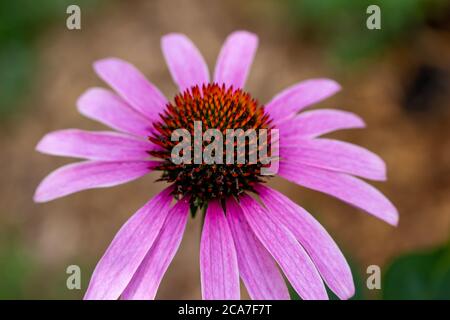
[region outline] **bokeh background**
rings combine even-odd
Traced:
[[[128,217],[163,187],[150,175],[129,184],[113,188],[86,191],[45,204],[33,204],[32,199],[35,188],[43,177],[55,168],[73,160],[41,155],[34,151],[35,144],[46,132],[63,128],[104,129],[101,125],[88,120],[77,113],[75,103],[78,96],[91,86],[105,86],[95,75],[91,67],[93,60],[115,55],[133,63],[170,98],[176,93],[159,47],[160,37],[169,32],[184,32],[197,44],[212,69],[222,42],[229,33],[237,29],[251,30],[260,36],[260,45],[246,88],[262,102],[293,82],[315,77],[331,77],[342,84],[344,91],[317,106],[339,108],[357,113],[367,121],[368,129],[341,132],[332,136],[365,146],[382,156],[388,164],[388,183],[375,183],[393,202],[400,211],[400,224],[396,229],[360,211],[327,196],[275,179],[269,182],[307,209],[325,226],[350,260],[357,284],[356,299],[450,299],[450,2],[443,0],[321,0],[255,0],[239,1],[184,0],[120,1],[17,0],[0,1],[0,299],[78,299],[82,297],[93,269],[116,232]],[[189,222],[182,244],[161,285],[157,299],[196,299],[201,297],[198,257],[200,233],[199,217]],[[368,4],[379,4],[382,14],[382,30],[369,30],[365,27]],[[82,290],[66,289],[66,267],[73,264],[80,265],[82,272]],[[70,4],[79,4],[82,12],[81,30],[66,29],[66,7]],[[368,290],[365,285],[368,265],[380,265],[383,277],[381,290]]]

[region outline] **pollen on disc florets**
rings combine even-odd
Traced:
[[[238,197],[245,191],[253,191],[253,187],[256,183],[264,181],[266,176],[261,176],[261,168],[266,165],[258,161],[252,164],[248,163],[248,139],[246,139],[246,164],[194,164],[193,158],[191,164],[174,164],[171,158],[172,149],[179,141],[171,141],[172,132],[177,129],[187,129],[193,137],[194,133],[194,121],[201,121],[203,133],[209,129],[218,129],[225,136],[227,129],[258,130],[271,128],[269,116],[264,112],[264,108],[246,92],[241,89],[235,89],[214,83],[205,85],[201,87],[195,86],[175,96],[174,101],[167,104],[164,112],[160,115],[161,119],[154,126],[154,132],[148,137],[151,141],[161,147],[159,151],[150,151],[151,155],[163,161],[153,169],[162,171],[161,180],[175,184],[174,192],[175,196],[191,195],[191,205],[201,207],[211,199],[223,199],[230,196]],[[265,146],[270,151],[270,135]],[[208,145],[203,140],[203,146]],[[194,148],[193,141],[190,149]]]

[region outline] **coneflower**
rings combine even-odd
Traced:
[[[386,180],[385,162],[371,152],[354,144],[318,137],[335,130],[365,127],[362,119],[352,113],[330,109],[299,112],[337,92],[341,88],[336,82],[326,79],[306,80],[286,89],[265,104],[261,104],[243,89],[258,43],[257,37],[249,32],[237,31],[228,37],[219,55],[212,82],[206,63],[198,50],[185,35],[171,34],[162,37],[162,50],[172,76],[180,91],[171,102],[131,64],[115,58],[98,61],[94,65],[95,71],[115,92],[100,88],[91,88],[78,99],[78,108],[83,115],[103,123],[120,132],[93,132],[71,129],[49,133],[38,143],[37,150],[48,154],[80,158],[88,160],[59,168],[44,179],[38,187],[34,198],[36,202],[45,202],[86,189],[115,186],[143,176],[152,171],[161,171],[160,180],[170,185],[137,211],[120,229],[96,267],[85,295],[85,299],[153,299],[161,281],[180,244],[189,214],[201,214],[203,222],[200,250],[201,286],[203,299],[240,299],[239,276],[245,285],[252,299],[290,299],[283,274],[303,299],[328,299],[325,284],[341,299],[348,299],[355,293],[351,271],[342,253],[325,229],[304,209],[265,184],[275,174],[299,185],[328,194],[361,209],[393,225],[398,223],[398,213],[389,200],[375,188],[360,179]],[[247,159],[242,163],[221,162],[209,163],[196,161],[194,149],[203,150],[208,147],[206,141],[191,141],[186,145],[189,157],[187,162],[177,163],[173,161],[173,151],[179,142],[176,133],[180,129],[194,136],[196,122],[204,130],[214,129],[224,134],[229,130],[269,130],[266,140],[256,135],[257,149],[251,149],[252,138],[246,139],[240,155]],[[259,158],[256,162],[247,161],[253,154],[269,150],[267,156],[278,168],[270,174],[262,172],[271,165]],[[229,146],[236,147],[236,141],[227,141],[212,153],[220,158]]]

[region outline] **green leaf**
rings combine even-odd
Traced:
[[[423,252],[413,253],[402,256],[393,261],[386,273],[383,279],[383,295],[384,299],[414,300],[423,299],[450,299],[450,243],[442,247]]]
[[[8,233],[9,238],[5,237],[5,233],[0,239],[0,288],[0,299],[21,299],[25,298],[25,289],[31,273],[34,267],[33,260],[24,249],[22,244],[17,240],[15,235]]]
[[[0,74],[0,86],[2,89],[0,92],[0,118],[2,118],[12,112],[13,112],[19,100],[26,94],[30,84],[34,68],[35,56],[33,51],[26,42],[21,41],[13,42],[12,41],[0,48],[0,70],[2,71]]]

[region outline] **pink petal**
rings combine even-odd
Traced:
[[[272,257],[260,242],[255,235],[245,219],[242,211],[240,207],[232,197],[226,202],[227,218],[233,237],[236,249],[238,262],[239,272],[251,298],[255,300],[289,300],[290,298],[285,282]]]
[[[355,177],[343,173],[335,172],[297,163],[293,164],[287,163],[282,163],[278,172],[279,176],[302,186],[328,194],[352,205],[362,209],[388,223],[392,225],[397,225],[398,221],[398,212],[391,202],[379,191],[370,185]]]
[[[216,201],[210,201],[208,207],[205,218],[203,228],[200,247],[200,263],[201,277],[202,297],[206,300],[235,300],[240,298],[239,275],[236,252],[231,232],[220,204]]]
[[[165,273],[176,253],[180,244],[186,225],[189,209],[189,198],[184,198],[176,203],[176,204],[169,212],[165,222],[158,236],[125,290],[121,296],[122,299],[137,299],[141,300],[148,299],[154,299],[161,281]]]
[[[305,210],[280,193],[265,186],[259,185],[256,190],[272,216],[278,219],[290,230],[307,252],[316,266],[324,280],[333,292],[341,299],[348,299],[353,296],[355,290],[351,270],[345,258],[332,238],[320,224]]]
[[[78,99],[77,104],[79,112],[89,118],[100,122],[116,130],[144,137],[148,136],[152,123],[137,112],[130,108],[120,97],[108,90],[101,88],[92,88],[88,90]]]
[[[92,276],[86,293],[84,299],[93,300],[107,299],[105,300],[118,299],[130,281],[157,237],[167,217],[172,199],[171,188],[167,188],[155,197],[140,209],[123,225],[98,263]]]
[[[255,34],[244,31],[237,31],[228,36],[220,52],[216,65],[214,77],[214,81],[220,84],[224,83],[228,86],[233,86],[235,89],[244,87],[249,71],[255,55],[258,44],[258,39]]]
[[[206,62],[197,48],[184,34],[169,34],[163,37],[161,43],[163,53],[167,64],[170,70],[174,82],[179,86],[179,90],[182,92],[192,87],[192,86],[205,84],[209,83],[209,71]]]
[[[140,140],[127,135],[111,132],[92,132],[75,129],[67,129],[53,132],[47,134],[41,139],[36,148],[37,151],[48,154],[60,156],[64,156],[82,158],[94,160],[143,160],[150,157],[148,151],[154,149],[153,144],[148,141]]]
[[[34,199],[35,202],[45,202],[83,190],[95,188],[111,187],[131,181],[145,175],[151,171],[155,163],[150,161],[113,161],[109,162],[101,161],[84,161],[63,166],[49,174],[40,184],[35,192]]]
[[[282,146],[280,154],[284,161],[294,164],[298,163],[339,172],[342,172],[374,180],[386,180],[386,166],[384,162],[380,157],[366,149],[356,145],[340,141],[328,139],[298,139],[294,144],[286,145],[290,141],[280,140]]]
[[[129,63],[116,58],[109,58],[95,62],[94,67],[97,74],[107,83],[132,107],[151,120],[155,120],[159,118],[158,114],[165,108],[167,101],[161,92],[151,83],[144,76],[136,67]]]
[[[292,139],[293,140],[299,137],[305,137],[312,138],[338,130],[346,129],[361,128],[365,127],[364,121],[358,116],[350,112],[330,109],[321,109],[319,110],[315,110],[303,112],[293,118],[282,121],[282,125],[280,133],[284,140]]]
[[[276,219],[275,219],[253,199],[247,195],[240,197],[241,205],[244,215],[255,234],[261,242],[276,260],[291,284],[301,297],[306,300],[313,299],[323,300],[328,299],[327,293],[323,282],[316,268],[308,255],[291,232]]]
[[[265,110],[271,117],[275,123],[280,123],[281,121],[294,116],[298,112],[311,105],[319,102],[333,95],[340,90],[340,86],[335,81],[327,79],[311,79],[296,84],[286,89],[277,95],[265,106]]]

